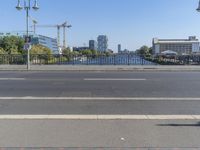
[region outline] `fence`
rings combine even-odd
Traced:
[[[33,65],[200,65],[200,56],[192,56],[194,55],[189,56],[185,56],[165,57],[148,57],[140,56],[133,54],[114,54],[112,55],[31,55],[30,57],[32,66]],[[25,55],[0,55],[0,64],[14,64],[21,65],[26,64],[27,60],[27,56]]]

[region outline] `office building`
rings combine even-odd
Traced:
[[[120,52],[122,51],[121,44],[118,44],[118,53],[122,53]]]
[[[60,54],[61,52],[58,47],[57,39],[41,35],[34,34],[30,33],[31,40],[31,44],[34,45],[39,44],[49,48],[50,49],[51,49],[53,54]],[[20,37],[25,38],[26,34],[27,33],[19,32],[9,32],[5,33],[0,33],[0,37],[9,36],[16,36]]]
[[[199,41],[195,36],[191,36],[187,39],[162,39],[154,38],[153,41],[153,51],[154,55],[157,55],[162,53],[166,51],[170,51],[175,52],[179,55],[189,54],[198,53],[199,51]]]
[[[105,35],[99,35],[97,39],[98,43],[98,51],[102,52],[106,52],[108,49],[108,37]]]
[[[89,43],[89,49],[92,50],[97,50],[98,49],[97,45],[98,46],[96,41],[94,40],[90,40]]]
[[[50,49],[51,49],[53,54],[60,54],[61,52],[58,47],[57,40],[58,39],[51,38],[46,36],[40,35],[32,35],[32,38],[31,43],[34,45],[39,44],[49,48]]]

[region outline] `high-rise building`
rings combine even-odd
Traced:
[[[121,53],[122,49],[121,48],[121,44],[118,44],[118,53]]]
[[[199,51],[199,44],[200,44],[198,39],[194,36],[191,36],[187,39],[162,39],[154,38],[153,41],[153,52],[156,56],[156,54],[160,54],[166,51],[170,51],[175,52],[180,55],[187,54],[198,53]]]
[[[107,51],[108,49],[108,37],[105,35],[99,35],[97,39],[98,43],[98,51],[103,52]]]
[[[89,49],[92,50],[97,50],[98,49],[97,46],[98,46],[96,41],[94,40],[90,40],[89,43]]]

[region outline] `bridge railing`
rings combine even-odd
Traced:
[[[196,55],[184,56],[162,57],[158,56],[159,57],[149,57],[141,56],[133,54],[122,54],[102,55],[47,55],[40,54],[36,55],[32,55],[30,56],[31,64],[34,65],[200,65],[200,56]],[[2,64],[17,65],[22,65],[27,63],[27,56],[25,55],[0,55],[0,65]]]

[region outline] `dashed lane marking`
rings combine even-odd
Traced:
[[[17,80],[15,81],[22,80],[27,80],[24,78],[0,78],[0,81],[4,81],[13,80],[11,81]]]
[[[148,79],[133,79],[129,78],[131,79],[125,78],[86,78],[83,80],[88,81],[145,81]]]

